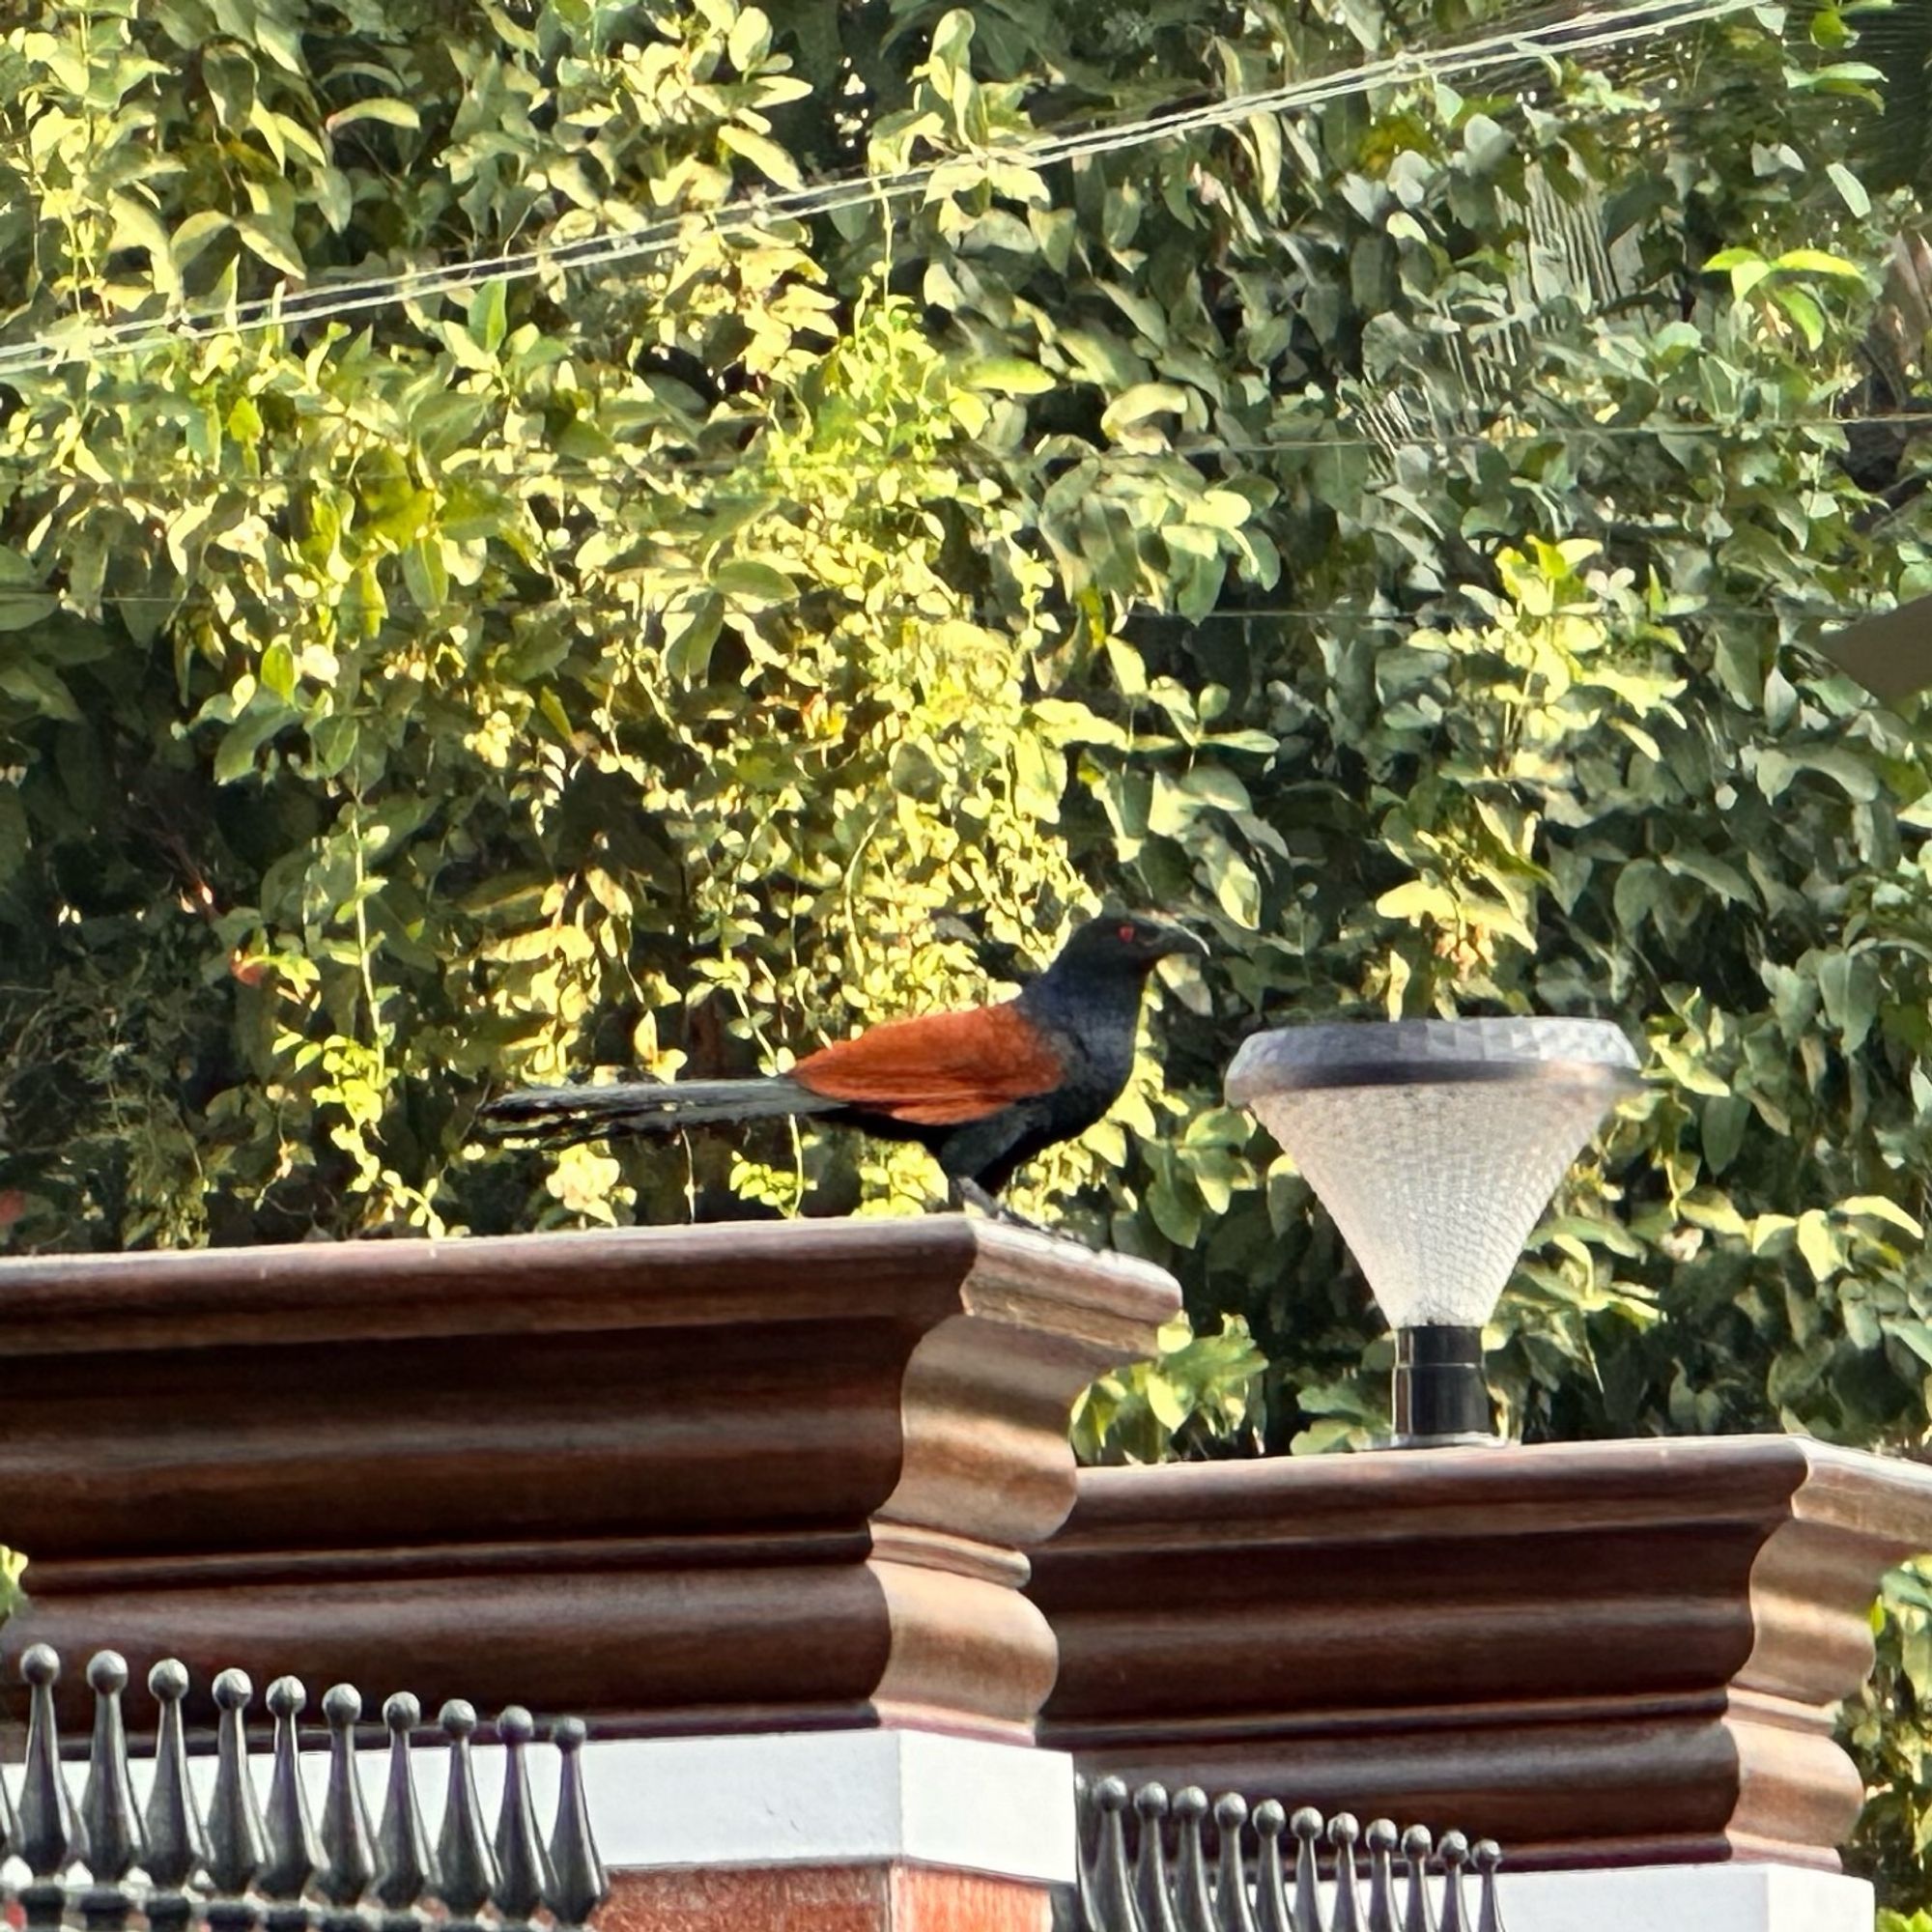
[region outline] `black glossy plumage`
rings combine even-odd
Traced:
[[[1076,1137],[1103,1118],[1123,1090],[1131,1071],[1146,979],[1162,956],[1206,949],[1191,933],[1153,922],[1102,919],[1080,927],[1045,972],[1023,988],[1014,1005],[1052,1048],[1062,1066],[1060,1082],[1044,1094],[1011,1103],[981,1120],[948,1128],[921,1128],[855,1113],[858,1123],[882,1137],[917,1141],[928,1148],[951,1184],[971,1183],[997,1197],[1020,1167],[1053,1146]],[[1129,927],[1137,937],[1124,942],[1120,935]]]

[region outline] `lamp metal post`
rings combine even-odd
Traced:
[[[1611,1104],[1640,1088],[1637,1055],[1618,1026],[1594,1020],[1526,1017],[1324,1024],[1271,1031],[1244,1041],[1226,1076],[1229,1101],[1254,1110],[1293,1159],[1337,1223],[1396,1333],[1395,1440],[1400,1447],[1493,1440],[1481,1337],[1527,1238],[1568,1167]]]

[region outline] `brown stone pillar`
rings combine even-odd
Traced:
[[[0,1632],[7,1665],[41,1639],[75,1660],[111,1645],[137,1672],[172,1653],[190,1665],[189,1720],[206,1726],[217,1668],[414,1691],[431,1712],[448,1695],[588,1719],[583,1785],[614,1890],[599,1923],[610,1932],[1047,1932],[1053,1893],[1075,1874],[1072,1766],[1033,1747],[1033,1723],[1057,1668],[1051,1628],[1024,1595],[1028,1548],[1050,1536],[1075,1500],[1067,1410],[1094,1375],[1148,1351],[1179,1296],[1160,1270],[981,1220],[772,1224],[449,1242],[393,1242],[0,1263],[0,1347],[11,1366],[0,1440],[0,1541],[28,1552],[30,1607]],[[68,1725],[87,1726],[83,1672],[62,1679]]]
[[[1067,1408],[1095,1373],[1150,1350],[1179,1293],[1159,1269],[979,1219],[935,1216],[893,1221],[752,1224],[441,1242],[393,1241],[0,1262],[0,1352],[10,1364],[0,1445],[0,1542],[27,1552],[30,1608],[0,1632],[5,1659],[43,1639],[72,1659],[110,1644],[141,1674],[161,1655],[182,1655],[195,1677],[190,1722],[209,1722],[207,1685],[219,1666],[414,1690],[432,1711],[445,1695],[584,1716],[597,1738],[911,1726],[1026,1744],[1056,1669],[1052,1632],[1024,1594],[1027,1548],[1052,1535],[1075,1497]],[[63,1681],[67,1722],[86,1720],[79,1671]]]
[[[1764,1436],[1351,1455],[1083,1472],[1075,1514],[1037,1559],[1031,1594],[1056,1629],[1063,1665],[1040,1733],[1090,1769],[1357,1812],[1438,1820],[1503,1842],[1512,1869],[1761,1860],[1833,1871],[1862,1798],[1855,1769],[1832,1737],[1835,1708],[1871,1667],[1868,1610],[1887,1567],[1932,1545],[1932,1470],[1793,1437]]]

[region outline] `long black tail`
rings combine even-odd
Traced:
[[[813,1093],[785,1075],[751,1079],[672,1083],[632,1083],[523,1090],[499,1096],[479,1110],[477,1122],[495,1132],[527,1134],[561,1143],[617,1134],[664,1134],[694,1125],[840,1111],[845,1103]]]

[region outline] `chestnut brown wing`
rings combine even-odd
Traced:
[[[982,1119],[1017,1101],[1051,1092],[1063,1078],[1063,1065],[1052,1046],[1011,1002],[989,1008],[934,1014],[888,1022],[810,1055],[792,1067],[792,1078],[810,1091],[915,1125],[952,1125]]]

